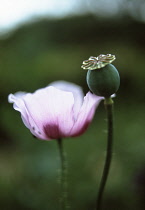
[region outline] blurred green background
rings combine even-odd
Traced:
[[[0,127],[0,209],[5,210],[19,209],[24,210],[59,210],[59,203],[60,187],[58,181],[58,171],[60,167],[59,153],[56,141],[41,141],[33,138],[29,131],[23,124],[20,117],[20,114],[12,109],[12,105],[7,103],[7,98],[8,94],[20,91],[32,92],[39,88],[47,86],[50,82],[58,80],[64,80],[73,82],[83,87],[85,94],[88,90],[85,78],[87,73],[80,68],[82,61],[92,56],[96,56],[109,53],[115,54],[117,58],[114,64],[120,73],[121,79],[121,85],[116,98],[114,99],[115,103],[115,137],[113,159],[108,181],[105,192],[103,203],[103,210],[145,210],[145,57],[145,24],[139,11],[142,6],[143,1],[133,2],[133,13],[125,12],[126,5],[124,2],[122,10],[113,16],[103,16],[99,13],[95,12],[95,8],[92,4],[93,11],[81,13],[84,8],[80,9],[80,14],[73,15],[60,18],[38,18],[19,26],[14,30],[1,36],[0,43],[0,74],[1,78],[0,87],[0,112],[1,116]],[[65,139],[64,144],[68,159],[68,170],[69,202],[71,210],[90,210],[94,209],[99,184],[103,167],[106,149],[106,114],[102,102],[97,110],[93,121],[86,133],[79,137],[75,138]]]

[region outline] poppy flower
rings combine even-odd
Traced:
[[[13,108],[21,113],[21,117],[25,126],[29,129],[31,133],[39,139],[48,140],[61,138],[66,137],[74,137],[83,134],[92,120],[96,109],[103,97],[97,96],[89,92],[84,96],[81,87],[72,83],[61,81],[57,81],[44,88],[39,89],[33,93],[18,92],[14,94],[9,94],[8,99],[9,103],[13,103]]]

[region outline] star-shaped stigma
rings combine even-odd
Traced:
[[[115,55],[107,54],[108,55],[100,54],[98,57],[90,56],[88,60],[84,60],[83,63],[84,64],[80,67],[83,68],[85,70],[93,70],[102,68],[111,63],[116,59]]]

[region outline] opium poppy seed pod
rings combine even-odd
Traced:
[[[118,72],[116,68],[111,63],[116,59],[114,55],[109,54],[105,55],[102,54],[97,57],[95,57],[91,56],[88,60],[83,61],[83,65],[81,67],[86,70],[88,70],[87,75],[87,83],[90,90],[95,94],[99,96],[109,97],[113,94],[116,93],[119,87],[120,83],[120,77]]]

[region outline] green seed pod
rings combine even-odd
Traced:
[[[119,87],[120,83],[120,78],[119,74],[117,70],[113,65],[109,63],[110,64],[105,65],[104,67],[93,70],[88,70],[87,75],[87,83],[90,90],[95,94],[99,96],[109,97],[113,94],[116,93]]]

